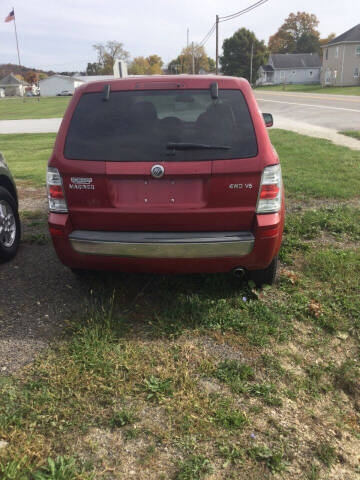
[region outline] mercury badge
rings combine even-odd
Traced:
[[[153,165],[151,169],[151,173],[152,177],[157,178],[162,178],[164,174],[164,167],[160,165]]]

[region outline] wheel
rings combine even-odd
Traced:
[[[248,271],[247,274],[248,279],[254,282],[257,287],[261,287],[265,284],[272,285],[275,281],[277,271],[278,261],[278,257],[276,256],[267,268],[262,270],[258,270]]]
[[[20,221],[16,202],[6,188],[0,187],[0,261],[5,262],[10,260],[15,256],[19,246],[20,238]]]

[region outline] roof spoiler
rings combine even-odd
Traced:
[[[218,83],[216,82],[210,84],[210,88],[211,98],[214,99],[218,99],[219,95],[218,90]]]
[[[104,101],[108,101],[110,96],[110,84],[106,84],[105,86],[104,84],[103,91],[103,96],[102,100]]]

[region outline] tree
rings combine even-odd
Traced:
[[[148,56],[147,59],[148,61],[150,66],[150,70],[151,74],[162,74],[163,61],[162,61],[161,57],[155,54]]]
[[[14,75],[19,81],[24,82],[24,77],[20,74],[16,74]]]
[[[317,29],[319,22],[315,15],[304,12],[297,12],[297,14],[291,13],[279,29],[269,40],[269,50],[273,53],[311,53],[320,51],[320,42],[319,44],[320,35]]]
[[[325,38],[321,38],[319,42],[321,46],[323,46],[327,44],[335,38],[336,38],[336,34],[335,33],[331,33]]]
[[[31,70],[28,70],[24,76],[25,81],[30,84],[34,84],[37,83],[38,79],[38,74],[35,72]]]
[[[125,51],[121,42],[113,41],[107,41],[106,44],[94,44],[93,47],[95,49],[97,56],[97,61],[95,64],[88,64],[87,72],[90,65],[90,71],[96,71],[96,74],[104,74],[104,75],[113,73],[113,66],[116,59],[120,59],[126,62],[129,60],[129,52]]]
[[[203,46],[194,43],[186,47],[183,48],[180,54],[177,58],[172,60],[168,65],[168,73],[179,73],[177,74],[186,73],[190,74],[193,73],[193,66],[194,68],[194,73],[197,74],[202,70],[206,72],[213,71],[215,67],[215,63],[211,58],[207,56],[206,52]]]
[[[162,70],[163,62],[160,56],[154,54],[147,57],[138,56],[134,58],[129,68],[129,73],[133,75],[140,75],[163,74]]]
[[[87,65],[86,71],[86,75],[90,76],[93,75],[99,75],[101,72],[101,68],[100,64],[96,63],[97,62],[91,63],[89,62]]]
[[[250,80],[251,60],[251,56],[252,44],[253,46],[253,81],[256,77],[256,73],[261,65],[264,64],[267,59],[268,53],[264,41],[259,41],[254,33],[244,28],[243,28],[236,31],[232,37],[224,40],[223,45],[223,55],[220,57],[221,69],[224,74],[233,76],[244,77]]]

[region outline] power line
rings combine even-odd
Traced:
[[[211,28],[200,43],[201,46],[205,45],[209,39],[210,39],[214,32],[216,27],[216,21],[212,26]]]
[[[222,22],[231,20],[251,11],[252,10],[259,7],[260,6],[269,1],[270,0],[258,0],[257,2],[242,10],[238,12],[233,13],[233,14],[222,17],[219,17],[219,21]]]

